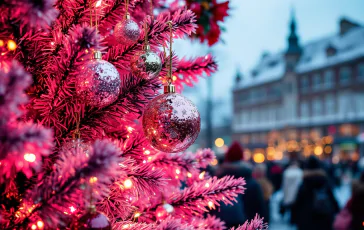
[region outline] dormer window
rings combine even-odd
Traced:
[[[331,57],[335,55],[336,55],[337,51],[337,50],[331,43],[326,49],[326,53],[327,57]]]

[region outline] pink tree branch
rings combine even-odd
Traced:
[[[84,189],[92,177],[93,194],[93,198],[97,200],[105,196],[108,192],[108,187],[111,183],[112,179],[118,175],[120,171],[120,167],[118,163],[118,157],[121,153],[115,146],[105,141],[96,141],[92,146],[87,155],[78,148],[72,150],[64,153],[60,157],[56,164],[56,170],[47,178],[26,195],[24,200],[16,215],[20,216],[16,220],[17,226],[24,226],[30,221],[35,220],[40,217],[50,226],[54,226],[57,224],[64,224],[65,212],[64,207],[68,207],[72,206],[83,207],[83,201],[78,198],[86,196],[87,189]]]
[[[180,193],[168,198],[168,203],[174,207],[176,216],[180,216],[184,215],[189,216],[201,214],[203,212],[208,212],[208,208],[207,210],[206,207],[210,201],[215,205],[219,205],[220,200],[226,204],[233,204],[232,201],[236,201],[235,198],[239,194],[243,194],[245,189],[244,186],[246,181],[242,178],[234,179],[233,177],[228,176],[218,179],[215,177],[201,182],[197,182],[191,186],[185,189]]]
[[[208,76],[217,71],[217,65],[215,61],[211,55],[207,55],[204,57],[199,57],[194,59],[186,60],[187,59],[182,59],[178,62],[178,66],[174,72],[174,75],[178,78],[175,82],[175,84],[179,90],[181,92],[183,88],[183,84],[192,87],[194,82],[198,82],[198,77],[203,75],[204,73]]]
[[[236,228],[232,228],[229,230],[258,230],[256,229],[262,230],[266,230],[268,229],[268,225],[267,224],[263,222],[263,218],[260,218],[258,214],[257,214],[254,219],[250,220],[252,221],[247,221],[241,226],[235,229]]]

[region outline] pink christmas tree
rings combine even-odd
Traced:
[[[192,11],[182,6],[170,8],[165,1],[129,0],[5,0],[0,2],[0,204],[0,229],[225,229],[223,222],[212,216],[203,214],[221,203],[232,204],[237,195],[244,192],[245,179],[229,177],[219,178],[210,177],[204,170],[215,158],[214,153],[208,149],[199,150],[195,153],[183,152],[162,152],[143,131],[143,114],[148,103],[156,97],[165,84],[171,89],[173,84],[179,93],[185,85],[192,86],[202,75],[209,75],[218,69],[214,59],[209,55],[192,59],[178,58],[174,53],[164,51],[172,46],[171,39],[188,37],[196,31],[195,17]],[[267,228],[258,217],[238,228],[247,230]],[[183,140],[185,150],[194,140]],[[152,57],[141,59],[143,53]],[[186,123],[180,123],[180,127],[189,127]],[[165,138],[173,139],[172,135]],[[133,71],[135,65],[138,71]]]

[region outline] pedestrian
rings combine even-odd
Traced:
[[[268,179],[266,175],[267,168],[265,164],[261,163],[262,164],[257,164],[254,168],[253,172],[253,176],[256,180],[260,186],[263,192],[263,195],[265,204],[265,208],[264,213],[260,214],[265,217],[265,222],[269,224],[270,218],[270,200],[273,193],[273,186],[271,182]]]
[[[360,230],[364,229],[364,171],[358,180],[354,180],[352,184],[352,195],[345,207],[340,212],[336,217],[334,227],[335,230]]]
[[[314,156],[310,156],[307,160],[303,177],[303,181],[300,187],[294,203],[292,206],[292,211],[296,213],[295,221],[299,230],[332,230],[334,226],[332,226],[335,215],[339,210],[338,204],[333,194],[333,191],[330,185],[328,177],[322,167],[320,160]]]
[[[264,200],[262,190],[256,180],[252,176],[252,165],[244,161],[244,151],[242,147],[238,142],[234,142],[227,151],[225,155],[224,161],[218,168],[216,172],[216,176],[220,178],[224,176],[231,175],[235,177],[242,177],[245,179],[246,183],[245,187],[246,189],[244,194],[237,197],[237,202],[232,206],[221,204],[214,213],[218,217],[225,222],[228,228],[235,227],[243,224],[247,220],[254,219],[256,214],[264,215]]]
[[[297,193],[301,185],[303,177],[303,171],[300,167],[299,162],[294,160],[295,161],[291,161],[289,165],[286,169],[283,174],[283,181],[282,185],[283,189],[283,199],[281,205],[281,213],[283,214],[288,211],[290,211],[290,221],[292,224],[296,222],[295,221],[296,213],[291,211],[291,207],[294,202],[295,202]]]

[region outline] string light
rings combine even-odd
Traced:
[[[180,170],[178,169],[176,169],[176,174],[180,174]]]
[[[16,49],[17,47],[16,43],[12,40],[8,40],[7,45],[8,49],[12,51]]]
[[[90,183],[92,184],[97,182],[98,178],[96,177],[91,177],[89,180]]]
[[[2,40],[0,40],[0,47],[4,46],[4,41]]]
[[[187,172],[187,177],[191,178],[192,176],[193,175],[189,172]]]
[[[202,180],[204,179],[205,171],[201,172],[199,175],[199,179]]]
[[[24,155],[24,159],[29,162],[33,162],[37,159],[36,158],[35,154],[31,153],[27,153],[25,154]]]
[[[149,150],[145,150],[144,153],[145,155],[149,155],[150,153],[150,151]]]
[[[100,1],[97,1],[95,7],[97,7],[101,6],[102,0],[98,0]]]
[[[31,227],[32,230],[38,229],[37,228],[37,227],[34,223]]]
[[[38,228],[42,229],[44,226],[44,225],[43,221],[39,220],[37,223]]]
[[[129,133],[133,133],[131,132],[135,129],[129,126],[128,128],[127,126],[127,129]]]
[[[72,206],[70,207],[69,208],[71,212],[72,213],[76,211],[76,210],[77,209]]]
[[[210,186],[209,183],[206,183],[205,186],[207,188]]]
[[[133,184],[131,180],[130,179],[126,179],[124,182],[124,187],[127,189],[131,188]]]
[[[209,200],[208,205],[211,210],[214,206],[213,202],[211,201],[210,202]]]
[[[134,218],[137,218],[141,216],[141,213],[137,212],[134,214]]]

